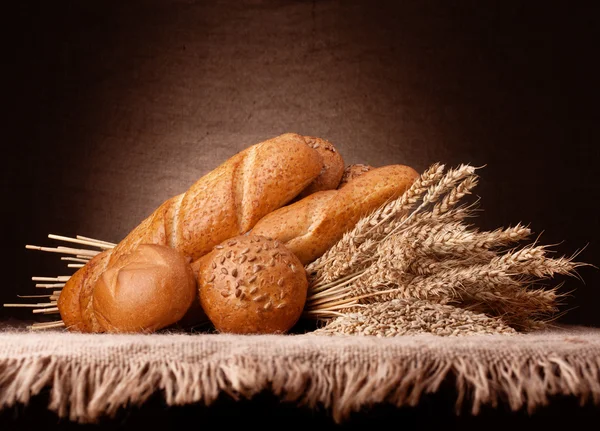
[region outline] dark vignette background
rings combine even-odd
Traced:
[[[336,144],[348,163],[405,163],[421,171],[437,160],[452,166],[462,163],[485,165],[477,191],[483,211],[475,222],[485,230],[524,222],[560,253],[571,254],[587,245],[579,260],[599,265],[599,183],[595,174],[599,160],[598,105],[598,10],[582,3],[498,1],[423,2],[299,1],[251,0],[234,2],[56,0],[52,2],[23,1],[8,18],[3,119],[7,120],[2,169],[3,283],[0,302],[12,301],[17,293],[32,293],[31,275],[54,275],[66,272],[58,256],[24,249],[24,244],[60,245],[46,238],[48,233],[88,236],[117,242],[164,200],[187,189],[196,180],[236,152],[259,141],[289,131],[324,137]],[[580,272],[586,284],[569,278],[562,291],[574,291],[566,304],[564,322],[599,325],[600,279],[597,269],[583,268]],[[30,318],[30,313],[2,309],[5,318]]]
[[[347,163],[405,163],[421,171],[434,162],[484,164],[478,189],[483,210],[476,222],[484,230],[526,222],[561,254],[570,254],[588,245],[578,259],[600,265],[599,186],[596,173],[599,160],[598,57],[599,15],[592,2],[446,1],[300,1],[250,0],[236,2],[55,0],[51,2],[21,1],[4,10],[3,88],[4,128],[2,167],[3,279],[0,302],[13,302],[17,293],[34,293],[31,275],[54,275],[66,272],[57,256],[23,249],[25,244],[56,245],[46,234],[84,235],[116,242],[166,199],[187,189],[195,180],[241,149],[267,138],[290,131],[328,138],[340,149]],[[593,267],[579,271],[586,284],[569,278],[562,291],[573,291],[561,322],[599,326],[600,275]],[[1,309],[3,320],[30,319],[31,313]],[[248,408],[258,416],[272,411],[268,402],[260,409]],[[435,412],[440,421],[453,417]],[[432,419],[427,405],[420,412]]]

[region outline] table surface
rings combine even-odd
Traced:
[[[0,381],[5,392],[0,397],[0,402],[19,399],[23,402],[0,413],[0,420],[14,419],[22,425],[36,421],[25,412],[48,418],[57,407],[64,409],[57,423],[72,426],[77,422],[95,421],[97,426],[147,423],[152,418],[177,421],[197,415],[198,420],[219,420],[221,425],[246,423],[272,425],[285,418],[345,427],[367,421],[372,423],[397,418],[411,418],[432,425],[445,421],[466,427],[484,424],[486,419],[494,418],[505,424],[527,421],[534,425],[545,423],[558,414],[575,414],[575,421],[598,417],[600,404],[593,405],[592,399],[600,400],[600,328],[562,326],[529,334],[513,335],[446,337],[427,335],[386,338],[351,336],[318,336],[310,334],[246,336],[227,334],[189,334],[168,332],[146,335],[75,334],[60,330],[30,332],[19,326],[5,327],[0,332]],[[435,419],[426,417],[435,410]]]

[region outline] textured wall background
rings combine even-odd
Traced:
[[[10,15],[10,37],[6,39],[5,130],[2,178],[2,207],[4,280],[0,302],[12,301],[17,293],[33,293],[30,275],[55,275],[66,271],[56,256],[24,249],[25,244],[53,245],[46,234],[84,235],[116,242],[167,198],[188,188],[195,180],[238,151],[261,140],[289,131],[329,138],[339,149],[348,163],[406,163],[421,171],[434,162],[486,164],[478,191],[484,211],[474,223],[486,229],[528,222],[544,243],[560,243],[555,249],[569,255],[589,243],[579,259],[599,265],[599,184],[595,171],[599,161],[598,70],[594,63],[599,24],[597,11],[579,2],[576,7],[545,2],[399,2],[246,0],[237,2],[56,0],[52,2],[21,2]],[[574,292],[565,307],[565,322],[599,325],[600,279],[596,268],[581,269],[586,285],[571,278],[562,290]],[[1,309],[3,318],[30,318],[30,313]]]

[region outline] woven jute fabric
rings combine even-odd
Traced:
[[[549,402],[553,395],[573,396],[584,402],[600,403],[600,328],[565,328],[523,335],[479,335],[456,337],[425,335],[385,338],[363,336],[281,335],[243,336],[219,334],[87,335],[53,331],[38,333],[18,331],[0,331],[0,408],[27,403],[44,389],[50,392],[49,409],[78,422],[92,422],[132,405],[139,405],[156,392],[160,392],[169,406],[200,402],[209,404],[222,394],[249,398],[262,391],[270,391],[282,399],[303,405],[326,407],[338,422],[343,422],[351,412],[380,403],[390,403],[398,406],[417,405],[423,394],[435,392],[447,378],[455,383],[457,408],[477,414],[482,405],[505,403],[515,410],[527,408],[531,411]]]

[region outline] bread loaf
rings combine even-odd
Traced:
[[[122,256],[102,274],[93,289],[93,313],[102,329],[108,332],[152,332],[172,325],[177,322],[184,316],[196,297],[196,281],[188,260],[180,253],[170,247],[153,244],[141,244],[133,252]]]
[[[288,331],[300,318],[306,299],[308,284],[306,273],[299,259],[280,243],[260,236],[246,235],[231,239],[220,245],[192,265],[197,275],[200,302],[206,314],[218,331],[225,332],[250,334],[265,333],[282,333]]]
[[[317,192],[295,203],[279,209],[267,215],[258,222],[250,232],[254,235],[260,235],[280,241],[297,256],[305,266],[320,256],[333,245],[363,217],[389,200],[400,196],[418,177],[418,173],[412,168],[402,165],[390,165],[370,170],[354,179],[340,189]]]
[[[99,255],[77,272],[66,284],[61,295],[67,298],[58,302],[59,313],[70,329],[86,332],[100,332],[104,331],[93,313],[93,289],[101,274],[108,268],[116,264],[120,257],[129,254],[141,244],[155,244],[168,246],[180,252],[188,259],[195,260],[207,253],[216,245],[226,239],[249,231],[263,216],[287,203],[319,176],[323,170],[323,159],[316,150],[308,146],[304,137],[296,134],[285,134],[252,146],[230,158],[211,172],[201,178],[184,193],[169,199],[127,235],[116,247]]]

